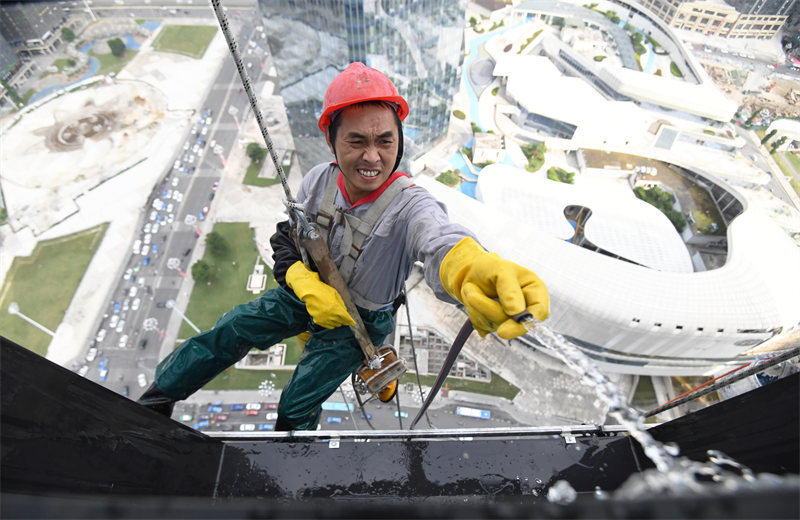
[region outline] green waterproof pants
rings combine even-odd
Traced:
[[[305,304],[292,293],[279,287],[266,292],[256,300],[236,307],[221,317],[213,329],[201,333],[189,339],[158,364],[154,383],[164,394],[177,400],[184,399],[201,388],[224,370],[243,358],[251,348],[265,350],[281,340],[308,330],[311,334],[292,377],[282,393],[278,411],[278,425],[283,429],[316,429],[322,404],[363,361],[364,357],[349,327],[327,329],[317,326],[308,315]],[[394,327],[394,321],[390,311],[369,311],[358,309],[374,345],[380,345]]]

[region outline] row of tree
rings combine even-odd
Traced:
[[[213,258],[222,259],[228,255],[229,251],[229,247],[227,242],[223,236],[216,232],[212,232],[206,235],[205,243],[208,250]],[[208,283],[213,281],[215,270],[213,265],[203,260],[199,260],[192,265],[192,276],[196,283]]]

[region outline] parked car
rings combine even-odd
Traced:
[[[261,405],[262,404],[253,402],[254,403],[247,403],[245,407],[248,410],[259,410],[261,409]]]
[[[113,314],[109,322],[109,327],[113,329],[115,329],[120,320],[120,316],[117,314]]]
[[[239,429],[241,431],[254,431],[255,429],[255,424],[249,423],[243,423],[245,424],[240,424]]]
[[[261,431],[270,431],[274,430],[274,425],[270,423],[262,423],[258,425],[258,430]]]
[[[139,298],[135,298],[132,303],[131,306],[131,310],[133,310],[134,311],[139,309],[141,303],[141,299]]]
[[[137,377],[137,381],[140,387],[144,387],[147,386],[147,381],[146,377],[144,373],[140,373]]]
[[[243,404],[231,404],[230,406],[230,410],[233,411],[237,411],[242,410],[245,408]]]
[[[89,366],[87,365],[83,365],[78,371],[78,375],[85,377],[88,372],[89,368]]]
[[[125,348],[127,345],[129,337],[126,333],[120,337],[120,339],[118,345],[121,348]]]
[[[103,369],[99,370],[99,381],[103,382],[106,381],[108,373],[109,372],[108,369]]]
[[[208,407],[208,412],[218,413],[222,412],[222,407],[217,405],[211,405],[209,406]]]
[[[103,341],[105,337],[107,332],[106,329],[100,329],[97,334],[95,339],[98,343]]]
[[[96,358],[98,349],[94,347],[90,347],[87,352],[86,359],[87,362],[91,362]]]

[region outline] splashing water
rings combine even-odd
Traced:
[[[641,446],[645,454],[654,464],[656,468],[633,474],[614,494],[615,498],[634,499],[659,493],[668,493],[676,495],[696,493],[708,493],[713,485],[717,491],[731,492],[746,489],[760,489],[788,485],[797,485],[797,477],[785,477],[764,473],[756,475],[750,469],[717,450],[708,450],[709,462],[700,463],[679,455],[679,447],[673,443],[662,443],[654,439],[646,429],[643,415],[629,405],[619,388],[601,372],[587,356],[575,345],[532,318],[520,321],[540,343],[551,347],[568,366],[580,375],[582,383],[595,389],[599,401],[608,405],[608,413],[620,423]],[[568,482],[562,480],[555,483],[548,491],[547,499],[551,502],[563,504],[572,502],[577,495]]]

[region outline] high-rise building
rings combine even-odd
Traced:
[[[768,39],[775,36],[796,6],[797,0],[642,0],[642,4],[673,27],[705,34],[711,36],[719,36],[731,38],[749,38]]]
[[[37,53],[45,53],[52,52],[61,40],[59,30],[66,20],[65,12],[60,5],[36,2],[27,3],[17,2],[15,3],[4,3],[0,8],[0,34],[13,46],[18,48],[18,52]]]
[[[260,11],[268,28],[269,42],[277,68],[277,81],[287,109],[301,164],[305,168],[330,156],[317,128],[324,92],[333,77],[351,62],[359,61],[383,71],[392,80],[409,103],[411,111],[404,124],[406,161],[423,153],[446,133],[449,124],[450,102],[458,87],[460,69],[464,54],[465,0],[395,0],[384,2],[369,0],[301,0],[290,3],[277,0],[259,0]]]

